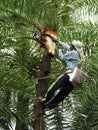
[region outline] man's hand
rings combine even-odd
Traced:
[[[62,46],[60,45],[58,45],[58,49],[62,49]]]
[[[52,37],[52,41],[54,42],[58,42],[58,40]]]

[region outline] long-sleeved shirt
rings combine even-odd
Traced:
[[[78,52],[76,51],[78,50],[70,50],[70,46],[66,43],[62,42],[59,41],[59,43],[62,47],[63,48],[67,51],[65,54],[62,52],[62,49],[59,49],[58,54],[58,55],[61,60],[66,62],[67,64],[66,68],[67,70],[72,69],[73,69],[79,64],[81,60]]]

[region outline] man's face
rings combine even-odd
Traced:
[[[70,50],[76,50],[73,44],[70,45]]]

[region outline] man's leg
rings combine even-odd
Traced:
[[[69,82],[69,76],[65,75],[65,78],[63,77],[65,79],[67,80],[65,82],[61,82],[60,86],[62,86],[62,88],[61,88],[60,92],[50,101],[48,103],[46,103],[47,107],[50,109],[52,109],[57,106],[61,101],[63,101],[68,95],[73,90],[74,86]],[[63,85],[63,86],[62,85]]]
[[[36,98],[40,101],[48,102],[50,99],[51,101],[51,99],[54,95],[55,91],[59,89],[60,88],[59,81],[60,80],[62,80],[63,75],[62,75],[58,77],[55,82],[54,81],[50,87],[49,87],[47,92],[45,96],[45,98],[40,97],[42,96],[40,96]]]
[[[52,84],[49,88],[47,92],[45,97],[45,101],[46,103],[50,101],[54,96],[55,92],[61,88],[60,83],[61,81],[62,83],[62,80],[64,76],[64,74],[62,77],[62,75],[58,77],[56,81],[52,83]]]

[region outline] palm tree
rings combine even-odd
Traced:
[[[11,65],[9,65],[14,73],[16,73],[13,71],[21,70],[18,72],[20,72],[17,78],[15,78],[19,80],[18,77],[22,77],[20,78],[20,83],[22,84],[19,84],[16,86],[23,89],[23,86],[28,89],[27,83],[23,83],[23,79],[21,79],[23,76],[26,81],[29,80],[29,82],[28,82],[30,85],[31,86],[30,82],[32,82],[32,76],[35,76],[35,78],[38,72],[36,71],[34,73],[34,69],[35,70],[39,69],[39,66],[36,64],[37,62],[33,60],[34,61],[30,61],[30,60],[32,57],[34,54],[35,45],[33,48],[31,53],[30,50],[32,46],[31,44],[30,46],[30,39],[38,40],[37,39],[35,36],[40,34],[41,36],[41,31],[42,31],[39,26],[41,24],[43,30],[43,27],[44,29],[46,24],[48,28],[53,26],[53,24],[51,21],[51,25],[48,25],[47,24],[48,24],[46,19],[48,14],[52,13],[52,18],[53,16],[55,20],[55,16],[53,14],[47,6],[49,7],[49,4],[50,3],[51,10],[52,9],[54,5],[50,2],[49,3],[47,3],[43,1],[38,1],[37,6],[39,7],[37,9],[35,8],[36,1],[31,2],[23,1],[21,2],[20,0],[18,3],[15,1],[6,1],[8,2],[1,1],[1,9],[3,14],[5,11],[5,15],[4,17],[0,17],[4,20],[6,27],[5,25],[6,30],[10,29],[6,34],[7,40],[6,42],[9,41],[10,39],[11,43],[8,46],[12,46],[12,50],[13,48],[15,52],[14,56],[11,54],[10,56],[12,57],[10,61],[7,62]],[[17,111],[16,115],[14,112],[16,119],[16,130],[23,129],[25,130],[29,128],[27,128],[28,122],[25,118],[28,112],[29,96],[27,96],[25,97],[23,92],[19,91],[18,94],[17,104],[16,109],[17,107]],[[39,21],[41,18],[42,17],[41,23],[38,23],[39,25],[37,25],[37,21]],[[28,8],[31,9],[31,12],[28,12]],[[5,43],[5,48],[7,48],[7,47],[7,43]],[[11,83],[12,85],[12,82],[11,81],[8,85],[9,87]],[[30,36],[33,32],[33,36],[31,38]],[[39,55],[38,58],[38,62],[40,58],[40,56]],[[38,44],[36,48],[39,49],[39,48]],[[21,107],[25,108],[22,111]],[[45,19],[43,24],[43,18]],[[15,37],[11,37],[13,36],[13,32]],[[29,42],[25,39],[29,39]],[[16,79],[12,79],[13,82]],[[19,118],[19,114],[20,116],[22,118]],[[27,122],[24,122],[24,118],[25,120]],[[7,18],[7,22],[6,20],[5,18]],[[37,17],[35,16],[40,15]],[[33,53],[33,55],[32,56],[32,51]],[[31,79],[30,81],[29,79],[29,78]],[[15,83],[15,82],[13,83],[14,85]],[[33,82],[32,86],[34,84]],[[56,24],[54,27],[55,28]],[[13,44],[14,41],[14,46]],[[38,54],[35,56],[36,57]],[[35,68],[38,67],[37,69]],[[41,9],[40,7],[41,5]],[[28,15],[29,13],[29,17]],[[32,21],[31,19],[32,17]],[[24,113],[25,111],[25,115]]]
[[[54,116],[57,121],[55,124],[55,119],[53,118],[54,123],[51,124],[56,125],[56,129],[62,129],[67,127],[67,129],[73,127],[77,129],[93,129],[97,130],[97,116],[94,115],[94,112],[97,113],[97,73],[97,60],[95,60],[97,57],[96,51],[97,45],[97,23],[92,23],[92,21],[89,22],[83,21],[83,14],[87,16],[86,13],[89,9],[92,13],[87,13],[89,17],[93,15],[97,12],[97,4],[96,0],[81,1],[81,0],[70,1],[64,0],[65,1],[56,0],[50,1],[42,0],[37,0],[29,1],[25,0],[19,1],[14,0],[12,1],[5,1],[1,0],[0,5],[0,11],[1,9],[0,18],[1,33],[0,35],[1,43],[0,47],[1,51],[0,53],[1,57],[0,63],[1,61],[0,72],[1,70],[0,81],[1,79],[0,86],[0,91],[1,89],[0,95],[1,99],[0,104],[0,116],[1,114],[0,122],[0,126],[6,129],[10,129],[10,125],[13,118],[17,120],[16,129],[24,130],[28,129],[28,125],[32,127],[32,123],[31,121],[34,114],[33,112],[34,108],[34,99],[36,99],[36,88],[35,90],[36,83],[38,83],[37,90],[37,93],[40,89],[40,84],[39,86],[41,80],[37,80],[39,72],[42,73],[40,67],[43,68],[42,64],[48,58],[48,62],[50,65],[50,60],[49,55],[45,55],[48,53],[44,53],[44,49],[40,48],[38,39],[41,34],[43,29],[46,27],[58,30],[59,32],[60,39],[65,40],[69,42],[74,39],[78,39],[85,43],[85,52],[88,58],[83,64],[84,70],[88,70],[91,67],[89,76],[95,79],[88,78],[82,89],[75,90],[66,100],[64,110],[70,113],[73,117],[68,122],[66,118],[65,119],[62,115],[59,121],[56,117],[60,117],[59,113],[63,114],[61,111],[55,110],[54,111],[58,116]],[[52,71],[50,75],[50,82],[54,81],[56,77],[52,77],[52,73],[58,74],[58,67],[62,73],[65,69],[57,58],[53,59],[52,57]],[[42,119],[43,121],[42,114],[36,122],[37,125],[33,124],[36,130],[42,129],[44,130],[44,126],[42,124]],[[93,104],[96,109],[88,111],[88,107],[89,109],[92,103]],[[64,124],[60,123],[61,127],[57,127],[58,122],[64,121],[66,122]],[[44,90],[44,94],[48,86],[47,79],[44,79],[46,84],[46,89]],[[47,117],[53,115],[53,111]],[[47,129],[53,129],[46,125]],[[35,112],[35,117],[39,114]],[[82,101],[81,100],[82,95],[84,97]],[[94,83],[95,84],[91,84],[94,79]],[[40,110],[42,110],[38,102]],[[49,71],[50,71],[50,66],[48,67]],[[36,107],[34,111],[38,110]],[[81,119],[80,122],[78,121],[79,119]],[[41,85],[42,88],[43,81]],[[95,105],[93,103],[95,100]],[[94,116],[92,117],[92,112]],[[90,116],[91,118],[86,118]],[[38,125],[39,123],[40,120],[40,125]],[[43,58],[42,63],[41,62]]]

